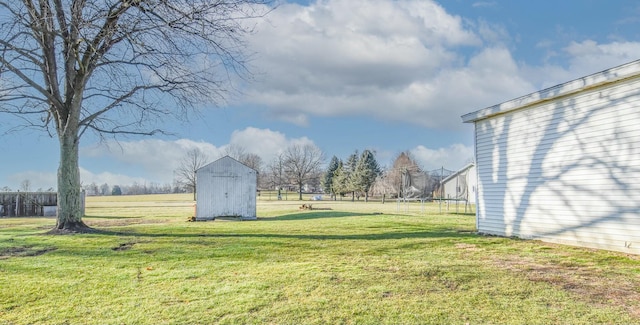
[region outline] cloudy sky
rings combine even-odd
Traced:
[[[640,2],[628,0],[548,0],[526,1],[503,0],[483,1],[454,0],[442,1],[418,0],[302,0],[285,2],[256,25],[256,33],[248,39],[249,50],[255,54],[251,66],[256,80],[243,87],[243,95],[230,98],[226,107],[203,108],[201,115],[189,123],[167,121],[166,127],[174,136],[121,139],[117,142],[100,142],[89,137],[82,139],[80,157],[83,184],[171,183],[180,158],[191,148],[200,147],[213,159],[218,158],[229,145],[239,146],[259,155],[267,162],[289,145],[295,143],[314,143],[328,155],[345,159],[353,150],[374,149],[380,163],[387,166],[400,151],[410,151],[426,169],[458,169],[473,158],[472,125],[462,124],[460,115],[640,58]],[[0,117],[0,185],[18,189],[22,180],[29,179],[33,189],[55,187],[55,175],[59,159],[57,140],[32,130],[3,133],[12,126]]]

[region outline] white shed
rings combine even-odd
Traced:
[[[462,116],[463,121],[475,125],[475,151],[478,179],[477,228],[480,233],[527,238],[559,243],[640,254],[640,60],[543,90]]]
[[[196,220],[212,220],[218,217],[238,217],[244,220],[251,220],[256,219],[256,201],[257,179],[257,171],[247,166],[228,156],[226,156],[204,166],[196,171]]]
[[[476,196],[477,178],[475,165],[474,163],[470,163],[459,170],[445,178],[441,182],[438,195],[441,199],[464,201],[470,204],[475,204],[476,200]]]

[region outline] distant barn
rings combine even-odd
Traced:
[[[256,201],[257,179],[257,171],[228,156],[225,156],[201,168],[196,171],[196,198],[197,202],[196,211],[196,220],[213,220],[219,217],[237,217],[243,220],[251,220],[256,219]]]
[[[475,124],[475,145],[478,180],[477,227],[481,233],[518,237],[640,254],[640,60],[591,75],[468,114],[463,116],[463,121]]]
[[[0,192],[0,217],[24,217],[47,216],[51,216],[55,217],[57,214],[57,192]],[[84,214],[85,204],[85,193],[83,190],[81,199],[83,215]]]

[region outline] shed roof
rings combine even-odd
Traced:
[[[508,101],[473,112],[462,116],[463,122],[470,123],[496,116],[544,102],[553,100],[560,97],[567,96],[591,88],[599,87],[621,81],[626,79],[635,78],[640,76],[640,59],[629,63],[580,78],[542,90]]]
[[[456,177],[462,173],[463,172],[469,169],[474,166],[476,165],[473,162],[466,165],[462,168],[450,175],[445,178],[441,181],[441,184],[443,184]]]
[[[250,167],[243,163],[228,155],[225,156],[220,158],[214,161],[199,168],[198,170],[203,169],[208,167],[219,163],[225,160],[230,160],[247,168],[253,170],[257,172],[254,168]]]

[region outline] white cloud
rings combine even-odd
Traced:
[[[152,181],[146,179],[142,177],[134,177],[122,174],[113,173],[109,172],[103,172],[95,174],[90,171],[80,167],[80,173],[83,186],[93,183],[98,185],[107,184],[111,186],[116,185],[130,185],[135,183],[140,184],[147,184]],[[171,183],[169,181],[165,183]]]
[[[144,171],[145,177],[127,175],[123,173],[98,172],[85,169],[81,169],[81,176],[83,184],[97,183],[119,184],[146,183],[173,183],[173,171],[178,168],[181,160],[190,149],[199,148],[213,161],[223,156],[228,146],[232,145],[242,147],[248,153],[254,153],[258,155],[267,163],[291,144],[301,144],[314,143],[306,137],[298,138],[287,138],[285,134],[267,129],[260,129],[252,127],[248,127],[242,130],[237,130],[232,133],[229,143],[219,146],[203,141],[195,141],[188,139],[181,139],[172,141],[156,139],[147,139],[136,141],[124,141],[103,143],[81,148],[81,156],[89,158],[98,158],[126,165],[129,168],[116,168],[120,170],[128,170],[132,173],[140,174],[136,171]]]
[[[298,138],[287,138],[285,134],[277,131],[273,131],[269,129],[260,129],[252,127],[248,127],[242,130],[237,130],[232,133],[231,136],[229,145],[236,145],[245,149],[247,153],[252,153],[256,154],[262,158],[263,162],[267,163],[276,158],[278,154],[282,153],[288,146],[296,144],[304,145],[305,144],[313,144],[313,141],[306,137]]]
[[[497,6],[497,3],[494,1],[477,1],[472,4],[472,7],[476,8],[485,7],[493,7]]]
[[[418,163],[419,163],[427,170],[437,169],[443,167],[446,169],[457,169],[462,167],[473,160],[474,154],[473,147],[466,146],[462,144],[454,144],[445,148],[431,149],[421,145],[409,150]]]
[[[633,60],[640,56],[640,43],[620,42],[601,44],[589,40],[564,44],[541,39],[538,46],[548,51],[547,63],[535,66],[514,59],[511,49],[520,43],[512,38],[505,26],[481,19],[473,20],[450,14],[436,2],[427,0],[328,0],[314,2],[306,6],[286,3],[267,16],[267,21],[257,25],[257,32],[248,42],[257,53],[255,64],[263,79],[246,92],[249,102],[265,108],[271,116],[298,125],[313,123],[311,116],[365,116],[442,129],[461,128],[460,115]],[[495,1],[477,1],[471,5],[478,7],[495,6]]]
[[[527,77],[530,82],[535,85],[536,90],[553,86],[588,75],[602,71],[640,58],[640,42],[614,42],[601,44],[591,40],[586,40],[579,42],[572,42],[568,45],[562,48],[550,52],[549,60],[560,59],[567,62],[563,64],[550,63],[540,66],[535,66],[521,65],[519,74]],[[545,46],[551,46],[551,44],[545,44]]]
[[[99,144],[89,147],[83,147],[81,150],[81,155],[94,158],[101,157],[106,157],[125,164],[143,169],[150,175],[159,179],[159,180],[171,182],[173,172],[179,165],[180,161],[188,151],[194,148],[199,148],[212,160],[222,155],[221,149],[209,143],[201,141],[200,142],[187,139],[181,139],[173,141],[169,141],[157,139],[146,139],[137,141],[126,141],[110,142]]]
[[[46,190],[50,188],[56,188],[57,181],[57,177],[56,173],[49,172],[35,171],[25,171],[9,175],[7,177],[9,184],[15,184],[12,190],[21,190],[22,182],[28,180],[30,184],[30,190],[33,191],[40,189]]]
[[[434,1],[414,0],[395,1],[387,0],[330,0],[316,2],[307,6],[284,4],[268,16],[268,21],[258,26],[258,32],[250,42],[258,54],[255,64],[264,74],[264,80],[248,92],[250,102],[266,107],[274,117],[300,125],[309,124],[309,116],[326,116],[365,115],[384,120],[392,120],[422,125],[428,127],[461,127],[459,116],[481,105],[489,105],[500,99],[507,99],[532,89],[531,85],[522,78],[509,51],[499,46],[491,47],[484,46],[483,42],[501,42],[509,37],[504,28],[484,22],[469,24],[458,16],[450,15]],[[461,54],[466,49],[480,49],[468,57]]]
[[[600,44],[591,40],[586,40],[582,42],[573,42],[563,49],[571,58],[570,65],[568,70],[580,73],[579,77],[583,75],[593,73],[635,60],[640,56],[640,43],[636,42],[616,42],[605,44]]]

